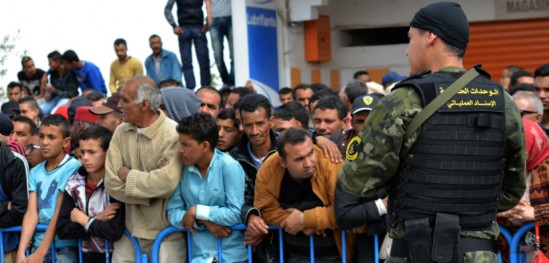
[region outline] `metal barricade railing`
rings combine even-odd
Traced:
[[[177,232],[185,232],[187,236],[187,249],[188,261],[190,262],[192,258],[192,234],[185,229],[177,228],[173,226],[170,226],[160,231],[153,244],[151,255],[151,263],[159,263],[159,252],[162,241],[168,236]],[[279,237],[279,254],[280,262],[283,263],[284,261],[283,228],[276,226],[269,226],[269,229],[278,231]],[[346,243],[346,232],[342,230],[342,262],[346,263],[347,258]],[[374,256],[375,262],[379,262],[379,243],[378,236],[377,233],[374,237]],[[314,235],[310,235],[310,262],[315,262],[314,241]],[[218,262],[222,262],[222,238],[217,238],[218,258]],[[246,230],[246,226],[243,224],[239,224],[231,227],[231,230],[238,231]],[[248,257],[248,262],[252,262],[252,245],[247,245]]]
[[[0,258],[0,263],[4,263],[4,254],[3,240],[4,236],[3,235],[4,233],[21,232],[22,230],[22,226],[14,226],[16,227],[12,227],[0,229],[0,255],[2,255]],[[36,227],[35,231],[38,232],[45,232],[47,228],[47,225],[43,224],[38,224]],[[55,261],[55,248],[54,243],[53,241],[51,247],[50,245],[50,249],[52,256],[52,261],[56,262]],[[28,256],[28,251],[27,254]]]
[[[500,233],[500,235],[504,237],[504,238],[507,242],[507,243],[510,247],[513,237],[513,235],[506,227],[499,225]],[[500,251],[497,256],[498,256],[498,262],[503,262],[502,256]]]
[[[510,263],[519,263],[519,250],[520,242],[524,234],[535,227],[535,223],[531,222],[524,225],[513,234],[509,230],[500,225],[500,232],[510,245]],[[152,263],[158,263],[160,246],[163,240],[169,235],[176,232],[185,232],[187,236],[187,250],[189,261],[192,259],[192,235],[187,230],[169,226],[160,232],[154,241],[151,254],[151,259]],[[135,251],[136,263],[148,263],[148,258],[147,254],[143,253],[137,240],[127,229],[124,229],[124,233],[131,241]],[[280,262],[284,263],[283,229],[277,226],[269,226],[269,229],[278,231],[279,237],[279,251]],[[3,233],[17,232],[21,232],[22,228],[21,226],[0,229],[0,256],[4,255],[3,238]],[[347,257],[346,244],[346,232],[342,230],[342,262],[346,262]],[[379,262],[379,242],[378,235],[374,235],[374,262]],[[314,235],[310,235],[310,259],[312,263],[315,259],[314,240]],[[222,262],[223,253],[221,249],[222,245],[222,238],[217,238],[218,254],[218,261]],[[230,227],[234,231],[241,231],[246,230],[246,226],[241,224]],[[105,242],[106,262],[110,262],[109,247],[109,242]],[[83,263],[82,246],[81,239],[78,243],[79,253],[79,261]],[[40,232],[45,232],[48,225],[38,224],[35,231]],[[247,247],[248,257],[248,262],[252,262],[252,248],[249,244]],[[53,243],[50,248],[52,256],[52,260],[55,261],[55,247]],[[4,257],[0,257],[0,263],[4,263]],[[497,255],[500,262],[501,262],[501,255]]]
[[[78,242],[78,248],[79,254],[78,252],[79,262],[84,262],[83,256],[82,239],[79,239]],[[105,240],[105,253],[106,263],[110,263],[109,243],[110,242],[109,240]]]
[[[143,253],[139,244],[139,243],[135,237],[125,228],[124,231],[124,235],[125,235],[129,238],[132,243],[134,247],[136,263],[147,263],[148,261],[148,257],[146,253]]]
[[[136,259],[137,257],[136,263],[145,263],[148,261],[142,261],[143,254],[137,241],[126,228],[124,234],[131,240],[133,245],[136,250]],[[18,226],[14,227],[7,228],[1,229],[0,227],[0,255],[5,255],[3,244],[4,233],[21,232],[22,230],[22,226]],[[78,241],[78,254],[79,262],[84,262],[83,258],[82,247],[82,241],[80,238]],[[109,263],[110,261],[109,246],[109,241],[105,241],[105,252],[106,262]],[[37,232],[45,232],[47,229],[47,225],[43,224],[38,224],[35,230]],[[50,251],[52,256],[52,262],[55,262],[55,245],[53,241],[50,247]],[[4,263],[4,257],[2,256],[0,258],[0,263]],[[29,254],[28,248],[27,250],[27,257]]]
[[[192,256],[192,234],[185,229],[178,228],[173,226],[170,226],[163,229],[158,235],[154,241],[151,254],[152,263],[159,263],[159,258],[160,246],[166,237],[174,233],[179,232],[183,232],[187,233],[187,256],[190,263]],[[282,228],[277,226],[269,226],[269,229],[278,231],[279,242],[278,246],[279,252],[280,262],[284,263],[284,247],[282,237]],[[218,262],[222,262],[223,258],[223,251],[221,251],[222,239],[224,238],[218,238],[217,240]],[[246,230],[246,226],[243,224],[239,224],[231,227],[231,230],[235,231],[239,231]],[[252,246],[248,244],[248,262],[252,262]]]
[[[527,232],[535,227],[535,223],[534,222],[530,222],[523,225],[516,231],[512,237],[510,244],[510,263],[518,263],[519,261],[520,247],[520,242],[522,238]],[[500,228],[501,230],[501,225]]]
[[[173,226],[169,226],[161,231],[157,236],[153,244],[151,255],[151,263],[159,263],[159,252],[161,244],[164,239],[171,234],[178,232],[186,232],[187,236],[187,249],[188,261],[190,262],[192,258],[192,234],[185,229],[177,228]],[[284,256],[283,258],[284,251],[282,235],[282,228],[275,226],[269,226],[269,229],[278,231],[279,235],[279,244],[280,262],[284,263]],[[222,238],[217,238],[218,256],[218,262],[222,262],[222,257],[223,257],[221,248],[222,246]],[[231,230],[235,231],[239,231],[246,230],[246,226],[243,224],[239,224],[231,227]],[[248,244],[247,248],[248,256],[248,262],[252,262],[252,246]]]

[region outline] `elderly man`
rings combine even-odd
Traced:
[[[176,130],[177,124],[165,116],[159,109],[161,98],[160,92],[153,80],[148,77],[140,76],[129,79],[121,90],[118,106],[123,112],[124,122],[115,131],[107,154],[105,184],[108,192],[116,199],[125,203],[126,215],[125,223],[127,228],[137,239],[144,252],[150,254],[153,242],[160,230],[170,225],[166,213],[166,206],[169,198],[179,182],[182,170],[182,166],[178,158],[178,134]],[[180,232],[170,236],[163,242],[160,249],[160,262],[177,262],[186,261],[185,242]],[[113,262],[136,262],[133,245],[126,236],[114,243]]]
[[[541,123],[543,119],[544,113],[543,108],[543,104],[537,95],[529,92],[521,92],[513,95],[513,99],[523,118],[529,119],[537,123]]]

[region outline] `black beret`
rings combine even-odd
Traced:
[[[435,34],[445,42],[450,45],[465,51],[467,48],[470,33],[468,20],[460,5],[452,2],[440,2],[436,3],[430,4],[417,11],[409,26],[430,31]]]

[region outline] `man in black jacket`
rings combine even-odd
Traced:
[[[0,228],[6,228],[21,225],[23,217],[27,209],[28,198],[27,185],[27,179],[24,157],[17,157],[8,147],[6,143],[13,128],[13,124],[6,115],[0,113]],[[4,258],[5,262],[16,262],[17,245],[19,244],[19,233],[4,234],[3,244],[1,244],[4,248]]]
[[[248,224],[248,230],[256,234],[262,233],[266,233],[267,227],[260,217],[259,210],[253,207],[253,203],[256,174],[264,160],[276,150],[276,136],[270,127],[270,120],[272,111],[272,107],[268,99],[262,95],[256,94],[250,94],[242,98],[239,108],[243,130],[243,134],[239,144],[230,152],[231,156],[239,162],[246,173],[245,188],[245,202],[242,211],[241,216],[243,223]]]

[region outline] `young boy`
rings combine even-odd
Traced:
[[[216,238],[222,238],[223,262],[247,262],[246,248],[244,244],[243,234],[239,231],[231,231],[229,227],[236,224],[241,223],[240,212],[244,202],[244,182],[245,174],[240,164],[229,155],[216,149],[218,138],[218,131],[215,121],[212,116],[206,113],[197,113],[181,120],[177,127],[180,144],[180,156],[184,164],[183,176],[167,204],[167,214],[170,222],[174,227],[185,228],[193,233],[192,244],[192,257],[188,261],[194,263],[213,262],[218,255]],[[209,231],[196,231],[196,230],[206,229]]]
[[[50,115],[43,120],[39,131],[39,144],[45,161],[34,167],[30,172],[29,185],[29,197],[28,208],[23,219],[20,243],[17,253],[18,263],[26,260],[33,262],[51,262],[50,245],[55,242],[57,262],[76,262],[76,240],[60,240],[55,238],[55,227],[62,197],[59,193],[64,191],[65,185],[70,175],[74,173],[80,166],[79,162],[65,153],[62,149],[70,145],[69,126],[65,118],[60,115]],[[37,224],[48,224],[47,231],[34,233]],[[25,251],[34,235],[31,254],[25,257]]]
[[[92,126],[85,129],[79,136],[79,141],[82,165],[75,174],[70,177],[66,185],[57,225],[57,235],[63,239],[74,239],[83,238],[82,247],[84,262],[93,263],[106,263],[105,246],[106,240],[119,240],[124,230],[124,209],[120,209],[121,205],[119,202],[113,202],[103,186],[103,179],[105,175],[105,158],[112,135],[107,129],[101,126]],[[109,241],[109,252],[112,253],[113,243]]]

